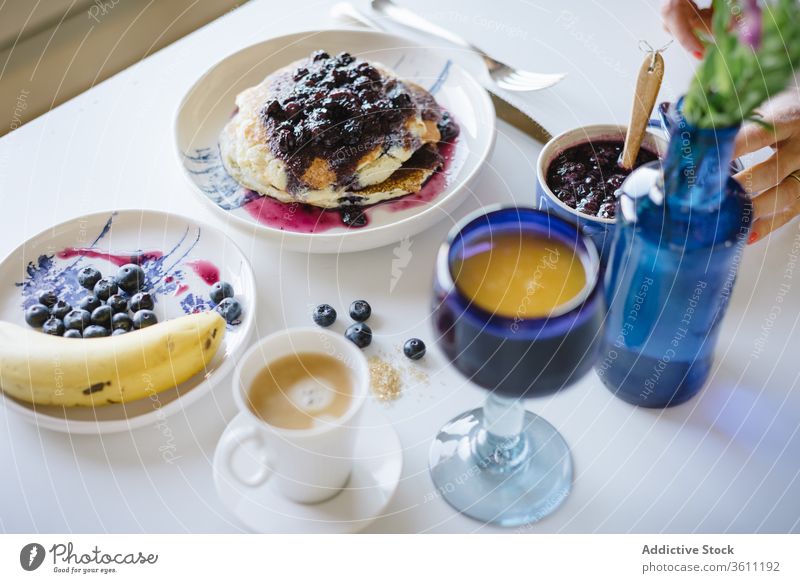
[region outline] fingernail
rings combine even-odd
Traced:
[[[750,233],[748,240],[748,245],[755,243],[759,238],[758,234],[754,231]]]
[[[700,59],[702,59],[703,55],[704,54],[700,51],[695,51],[692,53],[695,58],[699,60]]]

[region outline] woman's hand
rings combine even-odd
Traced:
[[[744,189],[753,196],[754,218],[749,243],[754,243],[800,214],[800,92],[794,90],[777,98],[762,109],[763,119],[773,127],[768,128],[752,123],[745,124],[737,136],[734,155],[738,156],[767,147],[772,147],[774,152],[769,158],[746,169],[734,176]]]
[[[667,0],[662,6],[662,17],[665,29],[673,35],[683,47],[691,52],[697,58],[701,58],[703,54],[703,46],[698,37],[696,31],[701,31],[711,35],[712,8],[699,9],[693,0]]]

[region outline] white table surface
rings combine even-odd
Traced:
[[[259,288],[258,335],[308,322],[307,305],[325,301],[341,307],[358,297],[369,298],[376,314],[374,349],[389,352],[412,334],[429,339],[428,304],[433,254],[453,221],[482,204],[496,201],[533,203],[534,162],[540,146],[500,122],[496,149],[466,203],[451,217],[411,241],[411,260],[394,290],[390,292],[392,247],[343,256],[308,256],[286,252],[227,225],[198,202],[181,173],[173,150],[172,121],[177,105],[188,88],[208,67],[235,50],[269,37],[304,29],[329,27],[328,4],[306,0],[251,2],[36,120],[0,139],[0,256],[49,225],[80,214],[108,208],[145,207],[179,212],[221,226],[242,246],[253,262]],[[664,412],[636,409],[613,397],[592,374],[561,394],[528,402],[528,407],[549,419],[571,443],[576,472],[573,492],[562,509],[524,532],[797,532],[800,515],[800,392],[797,387],[800,358],[800,295],[793,289],[779,305],[776,291],[800,246],[797,223],[747,252],[718,348],[718,364],[710,385],[690,403]],[[109,436],[72,436],[36,429],[0,406],[0,532],[238,532],[242,529],[216,498],[210,465],[216,441],[234,413],[228,377],[208,397],[158,426]],[[570,73],[558,87],[526,97],[542,123],[555,133],[576,125],[597,122],[625,123],[634,79],[642,58],[636,43],[644,37],[657,47],[668,39],[661,27],[657,1],[629,2],[616,13],[608,2],[486,2],[402,0],[407,5],[468,36],[499,57],[529,68]],[[427,450],[436,430],[449,418],[480,403],[483,392],[466,384],[433,349],[425,359],[430,382],[407,388],[403,398],[385,409],[404,445],[404,468],[400,486],[385,515],[367,530],[373,532],[516,532],[487,527],[459,515],[434,495],[427,470]],[[685,90],[695,62],[675,45],[666,53],[667,73],[661,96],[671,98]],[[174,444],[177,462],[166,464],[158,448]],[[758,338],[765,338],[763,354],[753,354]]]

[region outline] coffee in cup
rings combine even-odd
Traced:
[[[331,423],[342,417],[351,407],[353,396],[353,380],[351,372],[343,362],[327,354],[316,352],[305,352],[286,355],[269,363],[255,376],[248,393],[248,404],[253,413],[271,426],[286,429],[309,429]]]

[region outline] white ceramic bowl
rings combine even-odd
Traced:
[[[380,247],[421,232],[447,216],[464,200],[469,185],[490,153],[495,137],[495,112],[487,93],[473,77],[435,50],[405,38],[375,31],[341,29],[303,32],[265,41],[230,55],[214,66],[193,85],[179,107],[175,123],[175,137],[180,163],[200,199],[222,217],[253,233],[262,234],[289,250],[316,253],[333,253],[357,251]],[[369,225],[359,228],[337,226],[322,232],[303,233],[286,230],[261,222],[248,211],[247,192],[228,175],[219,158],[218,135],[234,111],[234,97],[244,89],[260,82],[270,73],[321,48],[332,54],[345,51],[359,57],[380,62],[395,70],[400,77],[411,80],[430,90],[439,104],[451,113],[460,126],[460,133],[442,192],[430,201],[406,208],[402,205],[378,205],[368,211]]]

